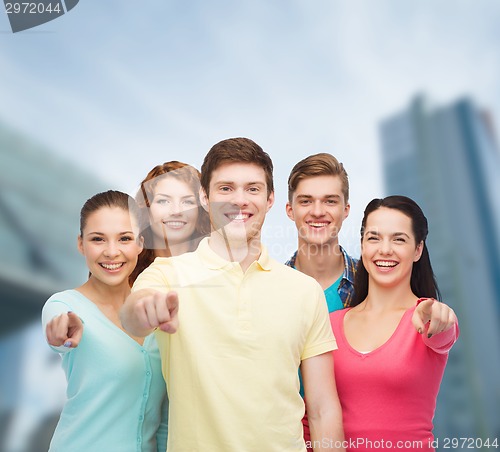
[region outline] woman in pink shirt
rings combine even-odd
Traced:
[[[365,209],[361,232],[361,255],[356,278],[353,307],[330,314],[332,326],[339,350],[334,351],[336,383],[342,407],[347,450],[360,452],[378,449],[399,449],[419,451],[433,451],[432,421],[438,393],[449,351],[459,334],[456,316],[451,308],[438,300],[439,292],[432,269],[425,241],[428,233],[427,220],[419,206],[412,200],[403,196],[391,196],[386,198],[372,200]]]

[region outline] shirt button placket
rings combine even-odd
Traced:
[[[245,275],[240,283],[238,298],[238,325],[240,330],[246,333],[250,332],[252,328],[251,304],[251,300],[247,298],[248,296],[246,289],[246,280],[247,275]],[[247,272],[252,270],[250,268]]]
[[[141,412],[138,417],[140,426],[137,438],[137,450],[139,451],[143,449],[141,447],[142,443],[142,437],[141,435],[143,422],[144,420],[148,396],[149,396],[149,390],[151,378],[151,365],[149,357],[147,350],[143,349],[142,352],[144,361],[145,371],[144,389],[143,396],[143,401],[141,405]]]

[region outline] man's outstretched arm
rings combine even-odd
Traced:
[[[159,328],[163,331],[171,334],[176,332],[178,327],[178,297],[176,292],[171,291],[167,293],[160,292],[152,289],[143,289],[132,293],[128,296],[120,312],[120,319],[125,330],[136,337],[144,337],[150,334],[154,329]]]

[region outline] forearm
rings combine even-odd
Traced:
[[[344,444],[344,437],[341,407],[335,384],[333,360],[332,352],[328,352],[302,361],[301,367],[305,393],[305,398],[313,450],[316,452],[321,451],[345,451]]]
[[[332,400],[327,408],[314,411],[311,413],[308,408],[308,416],[311,438],[311,446],[315,452],[330,451],[345,451],[344,444],[344,435],[342,421],[342,414],[340,404]]]
[[[445,331],[437,334],[432,335],[431,338],[428,338],[427,332],[429,325],[427,324],[423,334],[422,335],[422,339],[427,346],[432,349],[437,353],[447,353],[452,347],[458,338],[459,334],[459,330],[458,323],[455,323],[452,327]]]
[[[154,329],[147,323],[141,314],[139,303],[142,298],[148,295],[152,295],[155,291],[150,289],[143,289],[132,293],[128,296],[120,311],[120,318],[123,328],[130,334],[137,337],[145,337],[152,333]]]

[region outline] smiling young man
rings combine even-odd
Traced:
[[[299,394],[298,368],[301,366],[315,450],[342,450],[343,433],[341,412],[332,371],[332,350],[337,347],[330,326],[323,292],[316,281],[273,260],[261,242],[261,228],[274,199],[271,158],[255,143],[247,138],[235,138],[216,143],[206,156],[201,171],[201,200],[210,215],[211,235],[202,241],[195,252],[172,258],[159,258],[140,275],[122,311],[122,321],[125,328],[139,336],[145,336],[155,329],[162,357],[163,369],[170,400],[168,451],[267,452],[306,451],[301,422],[305,405]]]
[[[295,222],[298,232],[298,249],[286,264],[316,279],[324,291],[330,313],[349,306],[354,292],[354,282],[357,260],[349,256],[339,244],[338,236],[344,220],[348,217],[350,209],[348,176],[342,164],[333,155],[326,153],[319,153],[308,157],[297,163],[291,171],[288,181],[288,199],[286,210],[288,217]]]
[[[289,218],[294,221],[298,232],[298,249],[286,264],[315,279],[323,288],[329,313],[336,311],[349,306],[354,294],[354,283],[357,261],[348,255],[339,243],[338,236],[344,220],[348,217],[350,209],[348,176],[342,164],[333,156],[327,153],[319,153],[303,159],[293,167],[288,180],[288,201],[286,205],[286,211]],[[309,412],[303,417],[304,437],[308,445],[311,437],[310,428],[311,418]],[[300,393],[307,400],[307,396],[304,392],[303,377],[300,372],[301,383]]]

